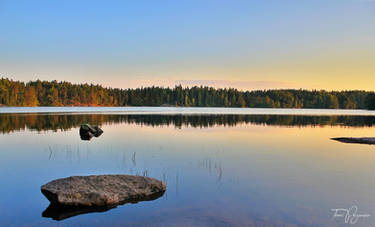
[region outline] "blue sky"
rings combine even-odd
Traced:
[[[241,89],[290,88],[359,89],[374,90],[375,75],[375,3],[371,1],[353,0],[331,0],[291,1],[287,0],[253,1],[112,1],[8,1],[0,0],[0,75],[14,79],[27,81],[39,78],[47,80],[65,80],[73,82],[99,83],[106,86],[119,87],[133,87],[155,85],[172,86],[177,83],[237,87]]]

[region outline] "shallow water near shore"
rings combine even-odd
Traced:
[[[214,109],[198,114],[192,114],[178,109],[179,113],[173,112],[154,111],[153,114],[145,113],[145,109],[138,109],[136,114],[125,112],[92,112],[48,113],[44,111],[37,113],[0,113],[0,176],[3,182],[0,188],[0,226],[111,226],[115,225],[144,226],[250,226],[268,224],[276,226],[347,226],[343,217],[334,218],[332,209],[358,207],[358,214],[369,214],[370,216],[357,219],[356,226],[373,226],[375,222],[375,183],[373,175],[375,171],[375,146],[356,144],[344,144],[329,139],[333,137],[357,137],[374,136],[375,115],[369,114],[300,114],[266,114],[257,110],[252,115],[236,112],[219,112],[213,115]],[[104,212],[95,212],[79,215],[59,221],[42,217],[43,212],[50,204],[40,191],[40,186],[54,179],[77,175],[91,175],[96,174],[129,174],[150,176],[165,181],[168,189],[163,196],[155,200],[123,205]],[[81,141],[78,131],[81,123],[98,124],[105,131],[101,136],[90,141]]]

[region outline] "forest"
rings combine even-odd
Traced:
[[[212,87],[190,87],[175,86],[174,88],[154,87],[148,87],[132,89],[109,88],[98,85],[88,84],[73,84],[69,82],[45,81],[40,80],[27,82],[16,81],[6,78],[0,78],[0,106],[173,106],[196,107],[242,107],[265,108],[320,108],[343,109],[375,109],[375,92],[357,90],[353,91],[336,91],[289,89],[245,91],[230,88],[217,89]]]

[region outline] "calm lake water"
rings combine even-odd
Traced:
[[[233,109],[161,108],[152,109],[148,107],[117,110],[88,108],[84,111],[79,108],[0,108],[0,180],[0,226],[189,226],[348,226],[343,217],[334,218],[332,209],[358,207],[357,214],[368,214],[372,216],[360,218],[353,226],[375,226],[375,145],[345,144],[329,139],[333,137],[350,136],[375,136],[375,114],[370,111]],[[76,175],[90,175],[95,174],[132,174],[145,175],[165,181],[167,185],[167,193],[155,200],[123,205],[105,212],[95,212],[75,216],[58,221],[41,216],[50,203],[40,192],[40,186],[54,179]],[[104,131],[103,135],[88,141],[80,140],[79,127],[81,123],[99,124]]]

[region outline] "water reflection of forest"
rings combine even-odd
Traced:
[[[134,115],[104,114],[37,114],[4,114],[0,116],[0,129],[2,133],[9,133],[15,131],[19,131],[28,129],[38,131],[51,130],[55,131],[62,130],[68,130],[74,127],[78,127],[81,123],[88,123],[96,125],[124,123],[142,125],[155,127],[156,126],[173,126],[177,128],[188,127],[199,127],[197,128],[220,126],[235,126],[239,124],[273,125],[276,126],[295,126],[299,127],[312,126],[331,126],[366,127],[372,127],[375,123],[375,116],[311,116],[289,115]]]

